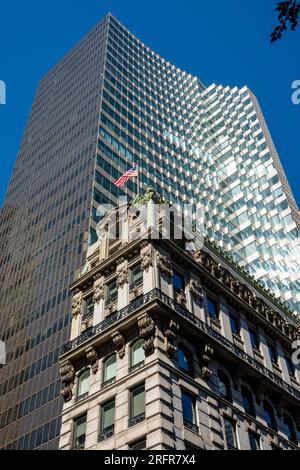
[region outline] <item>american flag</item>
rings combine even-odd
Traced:
[[[117,179],[114,183],[117,187],[121,187],[125,185],[129,178],[138,176],[138,172],[134,167],[129,170],[125,172],[122,176]]]

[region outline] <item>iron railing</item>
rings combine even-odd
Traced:
[[[64,348],[66,352],[74,349],[92,337],[106,330],[111,326],[116,324],[136,310],[154,300],[158,300],[171,309],[194,326],[195,326],[213,340],[221,345],[244,362],[251,366],[278,386],[298,399],[300,399],[300,392],[277,375],[268,369],[262,364],[247,353],[237,345],[233,343],[216,330],[212,328],[189,311],[184,307],[158,289],[156,288],[146,294],[135,299],[130,304],[119,311],[111,315],[96,326],[88,329],[82,334],[73,340],[65,344]]]

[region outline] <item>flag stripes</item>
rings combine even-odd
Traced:
[[[137,171],[134,167],[127,171],[114,182],[114,186],[115,185],[120,188],[121,186],[122,188],[131,177],[136,177],[138,176],[138,172]]]

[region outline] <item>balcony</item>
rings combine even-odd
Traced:
[[[184,421],[184,427],[193,432],[197,434],[199,434],[199,427],[193,423],[189,421],[185,420]]]
[[[129,373],[131,373],[143,367],[144,365],[144,361],[142,361],[134,365],[129,368]]]
[[[75,400],[76,403],[83,401],[84,399],[88,397],[89,393],[88,392],[81,395],[76,397]]]
[[[80,443],[82,444],[75,445],[74,448],[73,446],[71,450],[84,450],[85,446],[85,443]]]
[[[98,442],[100,442],[107,439],[111,438],[114,434],[114,425],[112,425],[103,430],[103,431],[98,437]]]
[[[145,420],[145,412],[142,413],[136,416],[129,419],[128,423],[128,427],[131,427]]]
[[[114,377],[110,379],[103,382],[101,386],[101,390],[102,389],[112,384],[116,381],[116,378]]]
[[[72,351],[82,344],[113,326],[115,328],[120,321],[129,316],[134,312],[144,306],[154,301],[158,301],[166,308],[174,312],[187,322],[194,331],[197,330],[208,337],[214,343],[224,348],[232,355],[257,372],[264,380],[268,380],[274,385],[279,387],[287,393],[299,400],[300,398],[300,392],[291,385],[286,382],[275,373],[266,368],[263,364],[246,353],[238,346],[234,344],[225,337],[218,331],[208,325],[164,293],[158,289],[154,289],[144,295],[139,297],[118,312],[114,313],[97,325],[87,330],[82,334],[73,340],[64,345],[65,352]]]

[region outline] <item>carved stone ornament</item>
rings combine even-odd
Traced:
[[[91,369],[94,375],[95,374],[96,374],[98,370],[98,355],[96,351],[92,346],[85,350],[87,359],[91,365]]]
[[[246,285],[237,280],[229,271],[214,260],[211,255],[206,252],[201,250],[194,255],[195,260],[217,280],[222,282],[225,286],[229,288],[237,303],[239,299],[253,309],[253,312],[258,321],[262,318],[268,321],[271,325],[279,330],[291,340],[294,341],[299,337],[299,331],[297,331],[297,327],[292,324],[287,322],[280,312],[271,309],[263,299],[256,296],[254,292]],[[231,302],[233,297],[228,296],[227,301],[229,303]]]
[[[141,253],[141,265],[143,271],[144,269],[147,273],[149,270],[149,269],[153,264],[152,255],[153,257],[153,255],[151,247],[150,245],[147,250],[142,250]]]
[[[179,327],[179,323],[173,320],[170,320],[169,324],[166,330],[165,331],[165,344],[166,354],[170,357],[175,354],[177,348],[177,344]]]
[[[69,384],[64,387],[61,392],[61,396],[62,396],[65,402],[68,402],[72,400],[73,392],[73,384]]]
[[[122,359],[125,355],[125,339],[123,335],[118,331],[111,333],[111,337],[114,344],[116,346],[119,358]]]
[[[117,273],[117,287],[119,288],[123,288],[126,283],[128,283],[128,268],[126,267],[122,267]]]
[[[64,386],[61,392],[61,394],[63,397],[65,402],[67,402],[71,400],[72,399],[74,382],[75,378],[75,370],[74,366],[69,362],[71,361],[66,361],[61,365],[60,370],[61,379]]]
[[[105,291],[105,286],[103,281],[94,285],[93,298],[94,302],[97,304],[99,304],[100,300],[104,299]]]
[[[154,343],[155,339],[156,327],[155,323],[151,317],[147,314],[145,314],[138,318],[138,323],[139,333],[140,337],[144,338],[144,346],[145,356],[148,356],[154,352]]]
[[[73,382],[75,378],[75,370],[74,366],[69,362],[71,361],[66,361],[61,365],[60,370],[61,379],[63,383]]]
[[[202,287],[199,281],[194,279],[190,279],[189,286],[190,293],[197,303],[199,303],[203,301],[203,294]]]
[[[168,257],[158,253],[157,256],[157,267],[160,271],[164,277],[169,279],[172,275],[172,267],[171,262]]]
[[[203,380],[208,381],[212,374],[211,368],[210,370],[209,365],[211,363],[214,352],[214,350],[209,344],[205,343],[201,346],[200,351],[200,362],[202,367],[201,368],[201,373]]]
[[[72,314],[73,317],[75,318],[79,315],[81,314],[82,304],[82,292],[80,291],[76,291],[73,297],[71,310]]]

